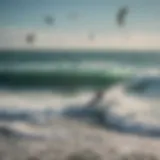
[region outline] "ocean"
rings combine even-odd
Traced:
[[[89,119],[95,121],[99,112],[100,111],[93,108],[88,110],[86,106],[91,101],[98,90],[105,90],[105,97],[99,105],[101,109],[105,110],[104,115],[105,127],[109,129],[115,129],[120,131],[137,133],[156,136],[160,136],[160,120],[159,118],[160,112],[159,108],[160,104],[159,100],[160,96],[160,53],[153,51],[133,51],[81,50],[63,50],[48,51],[37,50],[33,51],[19,50],[5,50],[0,52],[0,124],[2,132],[13,132],[17,135],[32,137],[38,137],[48,136],[51,132],[48,121],[57,116],[67,116],[83,120]],[[138,83],[136,87],[132,84],[134,79]],[[126,86],[132,85],[126,90]],[[44,127],[45,124],[49,127]]]

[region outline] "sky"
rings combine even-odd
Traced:
[[[0,0],[0,49],[9,48],[47,48],[51,49],[64,48],[92,48],[135,49],[160,49],[160,4],[160,0]],[[119,27],[116,22],[116,16],[118,9],[123,6],[129,6],[129,13],[126,19],[126,25],[122,28]],[[26,43],[26,34],[35,33],[35,41],[33,45]],[[49,15],[56,19],[53,25],[45,24],[44,18]],[[95,38],[91,41],[88,37],[89,34],[94,34]]]

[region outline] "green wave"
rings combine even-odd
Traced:
[[[0,72],[0,85],[2,86],[29,87],[52,87],[56,86],[55,87],[61,86],[59,87],[72,87],[91,86],[109,86],[116,83],[128,78],[128,76],[123,74],[104,73],[94,72],[91,73],[87,72],[62,72],[57,71],[47,72],[13,72],[9,71],[7,72]]]

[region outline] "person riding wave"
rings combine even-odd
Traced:
[[[103,98],[104,94],[104,91],[103,90],[99,90],[98,93],[97,91],[94,97],[89,103],[87,106],[88,107],[95,107],[100,103]]]

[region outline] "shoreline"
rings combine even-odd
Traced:
[[[90,151],[96,153],[100,156],[102,160],[109,159],[113,160],[116,156],[120,160],[124,155],[137,154],[145,155],[147,154],[153,158],[153,156],[160,160],[159,146],[160,148],[160,139],[138,136],[135,135],[123,134],[107,130],[96,126],[92,126],[81,122],[70,120],[62,118],[58,118],[51,122],[51,126],[54,130],[51,137],[45,140],[38,140],[12,139],[6,139],[0,136],[0,153],[4,153],[9,156],[11,160],[13,159],[20,160],[26,159],[31,156],[35,157],[39,157],[40,160],[43,159],[47,160],[54,159],[64,159],[73,153],[85,151]]]

